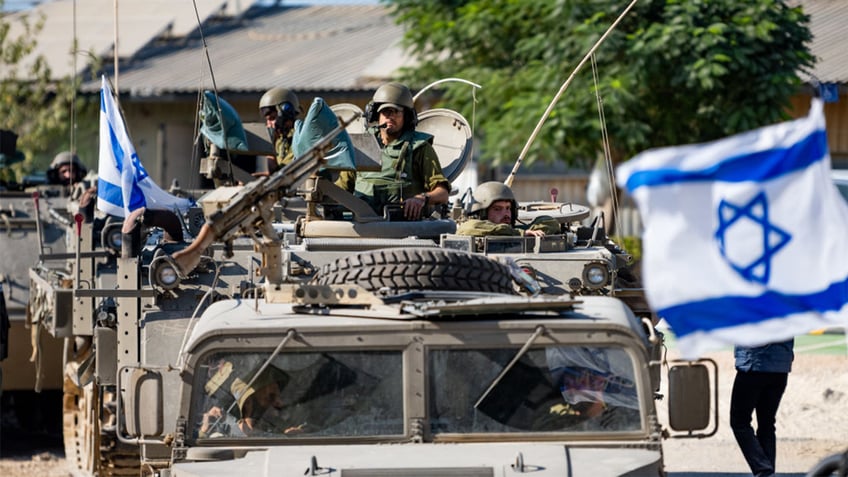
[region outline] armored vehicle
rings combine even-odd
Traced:
[[[162,228],[137,226],[128,234],[120,222],[76,220],[73,241],[72,317],[64,322],[52,307],[64,289],[43,269],[31,270],[33,290],[51,299],[30,306],[51,317],[49,331],[56,337],[74,337],[65,372],[65,454],[82,473],[101,475],[305,474],[310,475],[508,475],[531,472],[607,475],[663,475],[661,440],[670,431],[701,437],[715,420],[710,368],[704,363],[683,363],[673,368],[669,378],[670,430],[660,424],[655,405],[659,377],[658,340],[650,320],[638,316],[620,299],[613,278],[627,256],[596,231],[586,240],[575,217],[564,213],[562,235],[480,249],[474,241],[460,247],[450,210],[435,211],[426,221],[397,221],[388,209],[380,215],[318,173],[347,125],[358,169],[372,167],[373,138],[358,132],[355,110],[292,162],[265,178],[204,193],[182,222],[191,244],[168,241]],[[441,136],[470,145],[467,122],[455,112],[444,110],[421,115],[422,128],[434,123]],[[586,249],[592,263],[608,267],[605,281],[579,286],[560,270],[585,272]],[[452,164],[462,164],[465,149],[436,140],[436,150],[450,177]],[[575,267],[547,266],[558,254],[574,254]]]
[[[47,299],[41,294],[30,295],[29,270],[35,265],[38,269],[46,266],[52,257],[64,256],[66,249],[66,231],[70,222],[70,215],[66,207],[69,194],[74,192],[69,186],[55,183],[48,184],[44,176],[29,176],[18,180],[12,172],[10,165],[24,161],[24,155],[17,148],[17,134],[3,129],[0,133],[0,263],[0,288],[3,308],[0,320],[0,392],[4,432],[40,434],[55,432],[61,420],[60,406],[62,390],[63,341],[51,338],[46,330],[44,316],[27,314],[27,304]],[[68,270],[57,268],[55,277],[57,283],[66,288],[59,298],[60,303],[51,303],[50,308],[70,303],[72,281]]]
[[[0,280],[11,325],[9,337],[10,351],[6,359],[1,362],[3,373],[2,389],[7,391],[61,390],[62,343],[49,339],[44,330],[40,317],[27,317],[27,304],[32,300],[38,300],[44,297],[30,296],[29,271],[35,264],[43,263],[46,256],[65,253],[66,224],[71,219],[61,212],[68,199],[61,187],[30,187],[17,189],[0,190],[0,261],[3,265]],[[56,210],[54,214],[47,214],[47,210]],[[67,284],[72,283],[66,273]]]

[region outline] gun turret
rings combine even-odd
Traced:
[[[202,252],[216,241],[227,241],[239,233],[251,235],[257,230],[264,236],[260,246],[263,250],[263,273],[271,284],[281,282],[280,257],[280,240],[272,225],[271,209],[274,204],[294,190],[308,178],[313,175],[326,163],[325,155],[335,145],[334,140],[358,116],[353,116],[348,120],[339,117],[339,125],[316,142],[309,150],[269,176],[260,178],[244,186],[219,210],[207,216],[207,221],[192,244],[173,255],[170,265],[174,266],[178,275],[183,278],[199,264]]]

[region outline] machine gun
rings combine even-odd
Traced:
[[[174,274],[165,274],[184,278],[199,264],[202,252],[216,241],[230,241],[235,236],[240,233],[252,236],[257,229],[261,233],[262,239],[257,245],[263,256],[261,273],[266,277],[269,284],[278,284],[282,282],[281,241],[272,224],[272,206],[317,172],[326,162],[325,156],[334,145],[334,141],[357,116],[348,119],[338,118],[339,125],[316,142],[309,150],[269,176],[262,177],[239,188],[220,188],[216,190],[224,194],[237,190],[233,196],[224,201],[218,210],[207,215],[207,221],[203,226],[192,244],[170,257],[164,257],[164,262],[155,265],[172,267]],[[158,284],[169,289],[171,284]],[[163,276],[159,272],[153,276]]]

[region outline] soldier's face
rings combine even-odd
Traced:
[[[266,128],[271,129],[275,127],[275,123],[277,116],[277,112],[275,108],[263,108],[262,113],[266,123]]]
[[[379,112],[380,117],[379,120],[380,126],[385,126],[387,133],[391,135],[398,135],[404,126],[404,117],[403,110],[399,110],[394,108],[385,108]]]
[[[59,167],[58,171],[58,175],[60,179],[64,182],[69,182],[72,176],[71,166],[66,164]]]
[[[506,200],[494,202],[487,210],[487,219],[492,222],[499,224],[512,224],[512,215],[511,202]]]

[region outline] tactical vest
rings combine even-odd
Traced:
[[[385,205],[401,203],[404,198],[408,198],[420,193],[425,192],[422,177],[414,177],[414,151],[428,143],[432,143],[433,135],[415,131],[406,131],[396,140],[382,148],[381,161],[382,167],[381,171],[369,172],[358,172],[355,185],[355,195],[368,203],[376,212],[381,213]]]

